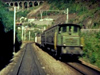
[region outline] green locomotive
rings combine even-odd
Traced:
[[[61,57],[63,55],[68,55],[79,56],[83,54],[82,47],[83,49],[83,42],[84,42],[82,38],[80,36],[80,31],[81,27],[79,25],[73,24],[58,24],[60,25],[56,25],[49,28],[42,33],[41,38],[41,45],[47,48],[48,48],[55,53],[56,56]]]

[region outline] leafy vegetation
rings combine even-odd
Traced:
[[[93,34],[95,33],[82,33],[83,38],[84,36],[85,43],[84,50],[83,48],[84,54],[83,58],[86,62],[87,61],[99,67],[100,67],[100,58],[99,60],[100,56],[100,32],[96,32],[98,33]]]
[[[32,25],[28,24],[23,25],[24,29],[23,30],[23,40],[26,41],[35,41],[35,37],[36,35],[40,35],[42,33],[43,27],[47,27],[47,25],[37,25],[33,23],[30,24]],[[18,41],[21,41],[22,39],[22,27],[21,26],[17,26],[17,33]],[[33,28],[33,30],[28,30],[29,28]],[[18,28],[18,27],[20,27],[19,31]],[[29,33],[30,35],[30,40],[29,37]]]
[[[27,10],[28,9],[26,9],[22,11],[17,12],[16,15],[17,13],[17,18],[24,17],[28,16],[26,15],[34,8],[31,8]]]
[[[5,5],[1,2],[0,3],[0,21],[4,26],[5,32],[7,32],[13,29],[13,12],[12,12],[7,9],[6,8],[5,6],[7,5],[3,6]]]
[[[27,9],[25,9],[16,13],[17,17],[17,19],[21,18],[22,17],[27,17],[27,14],[32,10],[38,8],[38,6],[34,6],[36,7],[31,7]]]
[[[26,10],[23,11],[17,12],[17,17],[23,17],[21,16],[26,17],[26,15],[30,12]]]
[[[4,31],[4,35],[8,35],[7,37],[9,36],[9,37],[12,37],[12,39],[11,40],[13,40],[13,25],[14,25],[14,12],[13,11],[9,11],[8,6],[3,3],[0,1],[0,23],[4,27],[2,29]],[[0,38],[5,40],[7,40],[7,38],[5,38],[5,36],[3,36],[3,38]],[[17,36],[16,39],[18,39],[17,37],[19,36]],[[21,42],[21,41],[18,41],[18,42]],[[13,44],[13,42],[10,43]],[[16,33],[18,32],[16,31]],[[1,36],[2,34],[0,34]],[[9,35],[8,35],[9,32]],[[3,29],[4,28],[4,29]],[[5,39],[4,38],[5,38]]]

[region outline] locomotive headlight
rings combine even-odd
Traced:
[[[77,50],[80,48],[76,47],[73,49]]]
[[[65,46],[66,46],[66,44],[62,44]]]
[[[68,51],[64,49],[63,51],[62,49],[62,53],[66,54],[67,52]]]
[[[62,51],[62,53],[65,54],[67,53],[66,47],[65,49],[63,46]]]

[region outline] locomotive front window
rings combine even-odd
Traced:
[[[60,27],[59,28],[59,32],[72,32],[72,26],[62,26]]]
[[[66,32],[67,30],[66,26],[62,27],[62,32]]]
[[[59,33],[63,32],[67,32],[67,26],[63,26],[59,27]]]
[[[71,26],[69,26],[69,32],[71,32]]]
[[[74,31],[75,33],[79,31],[78,30],[79,28],[75,26],[74,27]]]
[[[60,26],[59,29],[59,33],[64,32],[71,33],[69,34],[74,33],[78,33],[79,31],[79,27],[75,26]]]

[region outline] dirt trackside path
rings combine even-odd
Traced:
[[[47,74],[48,75],[80,75],[80,73],[75,71],[75,70],[66,65],[60,61],[59,61],[55,59],[47,53],[42,50],[37,46],[34,44],[33,43],[33,47],[36,53],[36,56],[39,56],[37,57],[40,62],[40,63],[42,66],[42,67]]]

